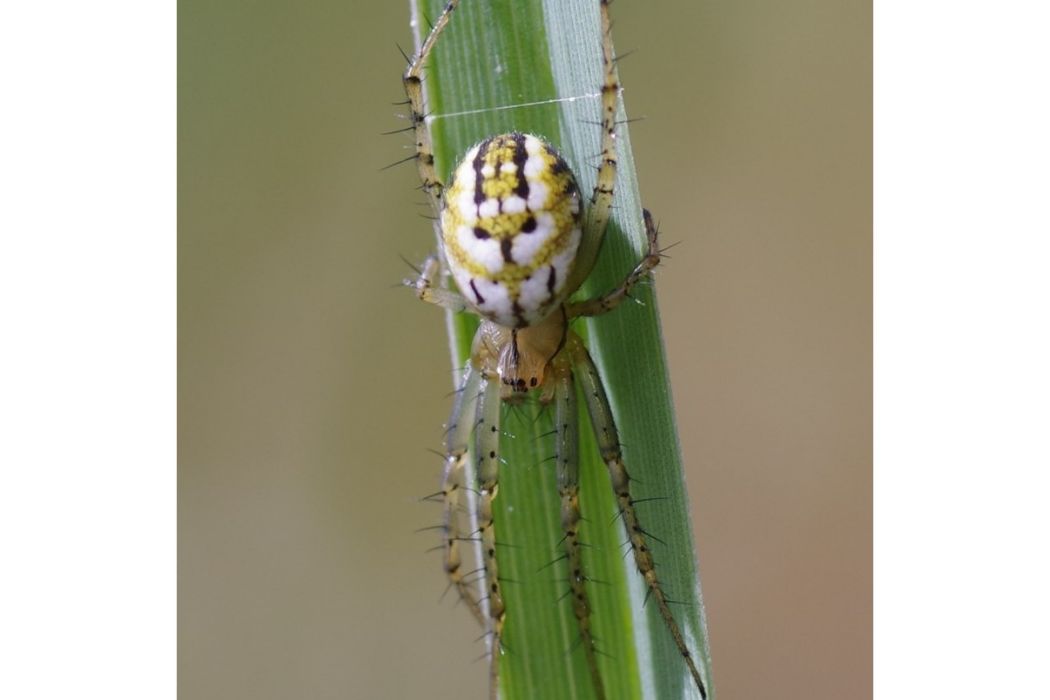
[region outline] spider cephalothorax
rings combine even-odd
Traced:
[[[499,663],[505,617],[509,614],[502,595],[493,504],[499,492],[501,403],[517,403],[533,391],[541,403],[553,405],[564,558],[568,565],[571,602],[596,697],[606,696],[594,640],[580,532],[577,389],[579,384],[638,570],[703,698],[706,694],[703,680],[670,608],[632,498],[613,413],[599,374],[581,338],[569,327],[573,318],[599,315],[617,307],[660,261],[656,228],[647,212],[643,213],[649,248],[645,257],[617,288],[592,300],[568,301],[590,271],[610,218],[617,167],[616,114],[619,89],[614,63],[606,0],[599,0],[603,34],[601,104],[602,154],[596,184],[585,210],[574,175],[565,160],[541,137],[515,132],[486,138],[470,149],[453,170],[447,189],[436,171],[421,76],[428,56],[460,0],[450,0],[403,76],[411,108],[420,177],[438,212],[443,255],[430,257],[415,280],[406,281],[423,300],[457,311],[472,312],[482,317],[447,428],[441,498],[444,505],[443,544],[447,576],[487,632],[492,645],[490,668],[491,698],[498,697]],[[462,568],[459,546],[464,538],[479,542],[481,594],[474,594]],[[466,534],[460,524],[460,494],[464,487],[476,491],[475,530]],[[463,483],[470,438],[474,440],[476,483]],[[438,284],[443,258],[461,293],[456,293]]]

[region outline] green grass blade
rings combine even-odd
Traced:
[[[436,48],[425,78],[438,173],[445,177],[467,148],[491,134],[520,130],[541,135],[558,148],[577,174],[583,193],[594,187],[600,132],[601,43],[597,0],[463,0]],[[507,613],[501,683],[504,698],[593,698],[583,652],[576,647],[576,623],[567,600],[558,601],[567,589],[564,562],[545,566],[561,554],[559,509],[549,417],[532,406],[505,412],[504,465],[497,507],[497,537]],[[666,544],[653,543],[659,574],[670,597],[681,602],[675,613],[707,680],[711,678],[707,637],[658,311],[650,288],[635,295],[642,304],[627,304],[608,315],[579,324],[608,388],[638,499],[661,498],[638,506],[643,525]],[[586,417],[581,415],[581,508],[587,521],[581,537],[591,545],[584,560],[590,576],[602,582],[589,586],[603,674],[609,698],[669,698],[698,697],[684,664],[654,606],[643,607],[645,589],[630,556],[624,557],[622,525],[618,522],[605,468],[599,459]],[[580,294],[593,295],[615,287],[642,256],[645,242],[639,195],[626,123],[617,130],[620,152],[615,215],[597,264]],[[464,364],[477,321],[467,313],[449,319],[456,364]],[[442,9],[443,0],[413,0],[413,16],[421,34]]]

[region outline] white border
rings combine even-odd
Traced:
[[[3,646],[0,698],[175,698],[175,185],[175,20],[174,3],[6,3],[0,13],[0,77],[6,104],[0,111],[0,317],[4,334],[0,344],[0,544],[5,569],[0,578],[0,642]]]
[[[1050,429],[1050,219],[1050,139],[1048,10],[1046,3],[878,2],[876,6],[875,334],[876,698],[1024,698],[1045,696],[1050,577],[1047,572],[1050,455],[1047,446]]]

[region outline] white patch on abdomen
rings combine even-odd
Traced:
[[[525,145],[526,153],[531,156],[539,153],[544,150],[542,142],[536,137],[532,135],[525,135]]]
[[[473,227],[477,222],[477,208],[474,201],[473,190],[469,191],[464,191],[459,194],[455,201],[450,203],[464,224]]]
[[[500,283],[487,280],[483,278],[472,278],[467,273],[462,280],[457,274],[456,278],[462,293],[486,315],[503,325],[514,326],[513,304],[506,287]],[[484,301],[479,303],[477,297],[478,293]]]
[[[472,190],[475,177],[475,173],[473,163],[479,152],[479,146],[475,146],[465,155],[455,174],[455,180],[463,184],[469,186]]]
[[[529,186],[528,205],[529,209],[535,212],[544,210],[546,205],[549,192],[547,185],[542,182],[536,181],[534,182],[530,181]]]
[[[546,162],[541,156],[533,155],[526,160],[524,168],[524,173],[531,187],[532,183],[532,180],[539,177],[546,167]]]
[[[524,212],[526,209],[526,201],[518,195],[511,195],[504,200],[502,209],[504,214],[516,214]]]
[[[514,237],[511,254],[516,263],[523,266],[531,266],[537,253],[545,243],[547,243],[554,233],[554,217],[550,214],[543,211],[534,215],[536,222],[536,229],[530,233],[521,232]]]
[[[482,218],[488,218],[497,216],[499,213],[499,200],[495,198],[488,198],[478,206],[478,215]]]
[[[557,273],[555,291],[557,297],[563,289],[566,281],[571,271],[572,265],[575,259],[578,246],[582,235],[580,228],[575,228],[571,232],[565,248],[554,257],[551,262]]]
[[[529,321],[538,321],[542,315],[540,311],[546,311],[553,297],[548,288],[551,266],[545,266],[536,270],[528,280],[523,281],[520,288],[519,303]]]
[[[464,225],[459,227],[456,232],[456,240],[468,260],[483,265],[490,274],[494,275],[502,270],[504,266],[504,261],[498,240],[494,238],[480,239],[474,234],[473,228]],[[449,266],[456,267],[456,261],[450,259]]]

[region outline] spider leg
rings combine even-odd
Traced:
[[[617,169],[616,126],[616,112],[620,86],[615,68],[615,59],[611,35],[611,23],[608,10],[608,0],[602,0],[600,4],[602,31],[602,56],[604,71],[604,80],[602,88],[602,162],[599,168],[598,178],[591,199],[592,223],[598,225],[603,233],[610,215]]]
[[[557,476],[561,505],[561,520],[564,533],[563,541],[569,572],[570,591],[574,614],[577,620],[581,643],[584,648],[596,698],[604,700],[605,693],[597,662],[595,644],[591,628],[591,615],[582,560],[582,546],[579,539],[579,525],[582,518],[579,503],[579,469],[578,461],[579,431],[576,392],[571,367],[565,366],[555,379],[554,399],[555,403]]]
[[[490,693],[492,700],[498,700],[498,681],[499,661],[502,651],[502,633],[505,616],[505,608],[502,596],[496,556],[496,544],[493,511],[493,504],[498,492],[500,425],[500,381],[483,377],[475,433],[478,485],[478,531],[481,540],[482,560],[487,595],[485,599],[488,613],[491,650],[490,663]]]
[[[429,195],[436,208],[441,199],[444,187],[437,174],[435,167],[432,141],[426,122],[426,112],[425,97],[422,84],[424,69],[428,58],[439,36],[446,26],[452,13],[458,6],[460,0],[448,0],[418,52],[409,63],[403,76],[403,82],[410,105],[412,123],[414,130],[417,165],[423,187]]]
[[[617,76],[608,5],[610,0],[600,0],[600,11],[602,38],[603,83],[601,89],[601,162],[598,168],[597,179],[590,200],[590,206],[585,209],[584,230],[588,232],[581,243],[573,273],[567,287],[576,290],[589,274],[595,262],[611,216],[618,161],[616,138],[618,100],[621,86]]]
[[[656,602],[659,611],[689,669],[702,698],[706,698],[706,691],[702,678],[681,631],[670,609],[669,603],[656,572],[645,530],[641,526],[630,491],[630,477],[625,465],[612,411],[602,382],[594,363],[579,337],[572,333],[567,345],[579,378],[601,455],[610,475],[611,483],[623,520],[638,571],[642,575],[650,597]]]
[[[599,297],[568,304],[566,310],[569,319],[584,316],[596,316],[612,310],[619,306],[624,299],[628,298],[633,287],[643,279],[659,264],[661,257],[657,242],[658,232],[656,227],[648,210],[643,210],[647,239],[647,252],[644,258],[618,287]]]
[[[464,475],[468,443],[479,409],[478,400],[482,378],[481,373],[470,363],[463,379],[461,391],[457,394],[447,428],[444,447],[445,463],[442,480],[444,541],[445,556],[444,567],[450,583],[454,585],[478,621],[484,626],[485,620],[478,603],[472,594],[461,570],[462,565],[459,548],[462,534],[459,524],[460,493]]]
[[[419,275],[415,280],[409,279],[403,280],[402,284],[415,290],[417,296],[420,300],[446,308],[455,312],[463,311],[472,308],[463,296],[457,293],[439,286],[435,283],[440,269],[440,265],[437,256],[431,255],[424,261]]]

